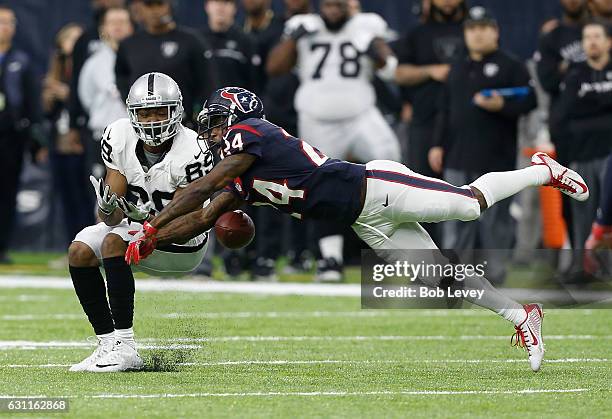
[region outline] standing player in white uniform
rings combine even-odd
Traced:
[[[139,369],[144,365],[136,350],[132,326],[134,306],[134,277],[123,256],[131,238],[130,231],[140,229],[141,223],[158,213],[191,182],[205,175],[213,168],[213,153],[199,148],[196,133],[181,124],[183,114],[182,95],[176,82],[166,74],[149,73],[140,77],[131,87],[127,100],[129,117],[117,120],[105,129],[101,144],[102,155],[107,171],[105,179],[90,178],[96,191],[100,223],[83,229],[75,238],[69,249],[70,274],[79,300],[98,338],[98,346],[92,355],[72,367],[70,371],[111,372]],[[186,235],[176,231],[138,268],[150,274],[188,273],[200,264],[206,249],[208,233],[204,231],[194,231]],[[106,287],[99,267],[104,267],[106,274]]]
[[[295,97],[295,107],[298,113],[299,136],[330,157],[365,162],[376,160],[400,160],[400,147],[397,137],[376,106],[376,95],[371,83],[374,73],[386,81],[393,81],[398,61],[384,41],[388,28],[386,23],[379,15],[371,13],[358,13],[351,16],[348,0],[320,0],[321,14],[296,15],[285,24],[285,40],[270,53],[267,68],[271,74],[276,75],[288,72],[296,65],[300,78],[300,86]],[[324,261],[332,265],[342,261],[342,236],[333,235],[321,238],[319,243]],[[340,267],[326,267],[319,274],[319,280],[340,280]]]

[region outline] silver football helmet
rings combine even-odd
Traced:
[[[162,73],[152,72],[139,77],[133,84],[130,89],[126,102],[128,112],[131,123],[139,139],[149,146],[158,146],[176,135],[183,116],[182,94],[178,85],[172,78]],[[138,116],[138,110],[145,108],[155,108],[164,106],[168,107],[168,119],[157,122],[140,122]]]

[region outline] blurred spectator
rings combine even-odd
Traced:
[[[206,52],[206,58],[213,61],[218,79],[219,86],[236,86],[245,88],[252,91],[258,90],[256,84],[257,74],[261,64],[261,60],[257,53],[253,41],[235,24],[236,6],[236,0],[205,0],[205,8],[207,16],[208,25],[203,31],[203,36],[209,48]]]
[[[590,22],[583,29],[582,43],[587,59],[586,63],[577,64],[571,68],[561,87],[559,102],[552,117],[557,120],[567,120],[573,142],[571,146],[571,167],[581,173],[590,190],[591,198],[585,202],[572,204],[573,247],[578,250],[582,247],[589,234],[592,222],[594,221],[601,190],[601,180],[604,172],[606,159],[609,154],[612,143],[612,64],[610,60],[610,50],[611,42],[607,27],[603,22]]]
[[[69,84],[72,76],[73,64],[72,56],[75,43],[83,33],[82,28],[75,24],[68,24],[59,31],[56,37],[56,49],[52,57],[48,72],[45,78],[42,95],[45,114],[52,124],[51,135],[52,140],[51,149],[51,167],[53,178],[54,188],[57,192],[62,207],[65,239],[70,240],[80,229],[94,222],[92,208],[93,203],[89,192],[90,186],[86,183],[87,173],[86,164],[81,143],[69,141],[69,118],[67,104],[70,92]]]
[[[588,0],[588,4],[591,14],[594,18],[598,18],[604,21],[606,21],[609,25],[612,21],[612,0]]]
[[[560,0],[563,11],[563,16],[560,22],[555,22],[544,29],[549,31],[543,33],[541,37],[538,51],[535,56],[536,57],[538,78],[543,88],[551,95],[551,108],[557,106],[560,85],[571,65],[585,61],[586,58],[581,44],[582,26],[588,18],[587,0]],[[563,164],[567,164],[569,160],[569,145],[572,141],[564,127],[564,121],[557,121],[557,125],[548,123],[552,141],[555,145],[558,160]]]
[[[450,64],[465,53],[462,23],[466,14],[466,5],[464,0],[433,0],[428,8],[423,9],[429,12],[425,17],[425,22],[420,24],[403,39],[398,44],[398,57],[400,61],[396,76],[397,83],[410,89],[403,89],[404,100],[412,105],[411,118],[408,166],[413,170],[424,175],[435,176],[428,163],[428,152],[432,145],[433,131],[437,101],[441,88],[446,81],[450,70]]]
[[[271,0],[241,0],[246,13],[246,18],[244,26],[244,32],[252,37],[255,43],[257,54],[260,59],[260,64],[257,68],[257,85],[260,94],[265,92],[267,81],[267,75],[265,71],[265,65],[269,53],[278,42],[282,34],[284,26],[284,20],[282,16],[277,16],[271,8]]]
[[[347,0],[320,0],[320,15],[295,16],[285,24],[286,38],[268,55],[267,70],[271,76],[290,72],[297,65],[301,83],[295,98],[295,106],[298,112],[299,135],[319,150],[332,158],[350,159],[365,162],[378,159],[399,160],[400,152],[397,137],[375,105],[376,95],[371,83],[372,77],[376,72],[381,78],[390,79],[394,77],[397,60],[385,42],[387,24],[380,16],[370,13],[361,13],[351,16]],[[333,227],[327,231],[322,225],[317,229],[321,232],[320,247],[322,259],[319,264],[318,281],[337,281],[341,279],[343,239]]]
[[[87,58],[99,49],[102,43],[99,38],[99,31],[100,19],[107,8],[114,7],[123,7],[126,0],[92,0],[93,16],[93,24],[88,28],[84,32],[77,41],[74,47],[72,62],[72,73],[70,81],[70,96],[69,100],[70,130],[66,140],[74,143],[73,149],[80,148],[83,150],[90,144],[91,134],[86,127],[88,116],[83,108],[78,95],[78,82],[81,70]],[[99,154],[93,150],[89,154],[93,160],[97,160]]]
[[[265,83],[264,96],[264,101],[266,108],[266,116],[270,121],[283,127],[292,135],[298,135],[297,120],[297,114],[294,104],[295,95],[299,86],[299,79],[296,69],[285,73],[272,76],[268,74],[266,68],[266,73],[269,78]],[[269,27],[270,37],[270,42],[264,45],[265,52],[261,52],[261,58],[265,57],[265,65],[268,66],[269,56],[275,46],[280,42],[285,22],[294,16],[311,13],[312,9],[310,0],[284,0],[285,8],[285,13],[281,28]]]
[[[139,29],[143,24],[143,9],[145,6],[142,0],[132,0],[128,2],[129,4],[129,11],[133,24]]]
[[[0,191],[0,218],[2,222],[0,226],[0,264],[10,263],[7,253],[16,218],[16,200],[25,147],[29,140],[43,141],[40,135],[40,125],[42,114],[40,107],[41,92],[34,73],[30,56],[26,53],[13,47],[13,40],[16,29],[16,18],[12,9],[7,6],[0,6],[0,73],[2,77],[0,83],[0,162],[2,184]]]
[[[201,108],[204,101],[210,94],[217,84],[209,62],[205,58],[205,47],[203,42],[195,32],[178,26],[175,22],[172,13],[171,0],[142,0],[144,6],[142,10],[143,30],[138,32],[121,42],[118,50],[115,71],[117,85],[124,99],[127,95],[131,84],[139,77],[148,72],[161,72],[173,78],[181,88],[185,108],[187,125],[194,127],[194,117]]]
[[[427,176],[435,177],[439,176],[430,167],[428,160],[428,152],[432,145],[437,108],[436,108],[441,89],[447,79],[451,63],[465,54],[462,23],[465,17],[467,8],[464,0],[433,0],[422,2],[423,21],[397,43],[399,64],[396,74],[396,81],[402,88],[403,103],[402,120],[410,124],[408,129],[407,164],[410,169]],[[435,242],[441,243],[441,229],[438,225],[425,223],[423,226]]]
[[[83,29],[79,25],[73,24],[67,24],[57,33],[55,50],[52,56],[48,72],[45,78],[42,94],[43,106],[46,118],[51,122],[51,134],[50,157],[54,189],[57,193],[58,201],[61,205],[66,244],[83,228],[94,223],[93,204],[90,194],[90,186],[87,177],[88,172],[81,144],[72,142],[68,139],[69,127],[68,102],[70,91],[69,85],[72,75],[72,56],[75,43],[83,33]]]
[[[498,48],[499,31],[496,19],[483,7],[472,7],[465,22],[465,41],[470,55],[452,65],[447,84],[443,91],[439,126],[442,131],[436,135],[437,140],[442,140],[441,146],[432,148],[429,153],[430,166],[437,173],[441,172],[444,159],[444,179],[453,184],[468,184],[487,172],[514,170],[516,166],[518,118],[536,108],[537,103],[531,84],[530,76],[524,64]],[[450,249],[510,249],[514,242],[514,225],[509,209],[512,200],[506,200],[491,208],[475,222],[448,222],[444,224],[443,248]],[[526,88],[527,94],[514,97],[503,97],[495,91],[487,95],[487,90],[513,87]],[[492,272],[497,266],[490,266],[489,279],[493,281],[503,281],[503,273]]]
[[[125,105],[116,86],[114,70],[116,58],[116,51],[120,42],[133,33],[133,29],[128,10],[124,8],[110,8],[105,11],[100,23],[100,38],[104,43],[95,53],[88,58],[83,67],[78,81],[79,97],[81,102],[89,117],[88,127],[92,132],[96,141],[101,140],[104,129],[111,123],[120,118],[127,117]]]

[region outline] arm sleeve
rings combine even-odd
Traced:
[[[555,95],[559,93],[559,86],[563,80],[564,77],[559,68],[562,58],[559,53],[554,47],[552,40],[552,33],[543,35],[540,39],[538,53],[537,72],[538,78],[543,88],[550,94]]]
[[[92,73],[93,68],[86,62],[81,72],[78,82],[78,96],[84,110],[88,113],[90,113],[93,102],[93,98],[95,97],[95,81],[94,79],[95,75],[93,71]]]
[[[437,108],[438,110],[436,115],[432,145],[432,147],[438,146],[448,150],[451,144],[451,139],[449,127],[450,117],[450,94],[448,85],[446,82],[440,89]]]
[[[370,13],[370,28],[374,36],[386,39],[387,37],[388,26],[386,21],[379,15],[375,13]]]
[[[31,61],[26,63],[23,76],[24,110],[22,117],[26,119],[25,123],[28,128],[29,140],[34,142],[37,146],[46,146],[47,139],[43,132],[42,121],[41,87],[38,78],[35,74]]]
[[[551,124],[559,125],[561,123],[566,122],[573,116],[572,113],[577,107],[576,105],[577,101],[579,86],[577,73],[570,71],[570,72],[565,79],[560,85],[560,94],[555,106],[551,107],[550,118]]]
[[[530,87],[528,95],[524,97],[512,98],[506,99],[500,114],[509,118],[516,118],[531,111],[537,107],[537,100],[533,86],[534,84],[527,69],[523,63],[516,61],[511,71],[512,76],[511,83],[511,87],[521,87],[526,86]]]
[[[73,65],[72,76],[70,82],[70,88],[68,104],[70,128],[79,128],[84,124],[83,120],[86,119],[86,114],[83,108],[78,95],[78,85],[80,74],[88,53],[88,45],[89,41],[88,36],[82,35],[75,44],[73,52]]]

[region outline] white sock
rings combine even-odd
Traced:
[[[469,276],[464,279],[463,289],[468,290],[485,290],[481,298],[466,297],[465,299],[470,302],[493,311],[505,319],[517,325],[525,320],[525,311],[522,305],[506,296],[492,286],[488,280],[481,276]]]
[[[126,329],[116,329],[115,332],[115,338],[116,338],[133,347],[134,349],[135,345],[135,344],[133,328],[130,328]]]
[[[115,338],[115,332],[109,332],[111,333],[96,335],[99,340],[101,341],[110,340]]]
[[[319,241],[319,243],[321,254],[324,259],[331,258],[336,259],[341,264],[343,260],[343,235],[335,235],[322,238]]]
[[[516,194],[528,187],[541,186],[550,182],[550,171],[548,167],[543,165],[535,165],[522,169],[513,171],[488,173],[482,176],[469,185],[481,191],[489,207],[500,201]]]
[[[508,308],[499,310],[497,313],[505,319],[511,322],[517,326],[523,322],[526,318],[527,314],[524,308],[521,305],[521,308]]]

